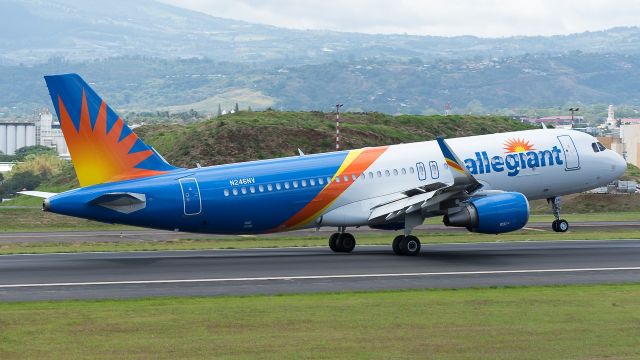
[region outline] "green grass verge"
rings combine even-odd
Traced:
[[[402,359],[406,358],[469,359],[569,359],[640,358],[640,284],[498,288],[281,295],[275,296],[169,298],[126,300],[0,303],[0,359],[71,358],[189,359],[194,358],[255,359]]]
[[[32,200],[27,197],[21,197],[26,200],[14,203],[18,208],[11,207],[11,201],[0,207],[0,232],[32,232],[55,231],[81,231],[104,230],[122,230],[141,229],[136,227],[108,224],[44,212],[40,209],[39,205],[33,207]],[[563,214],[563,218],[570,222],[595,221],[640,221],[640,212],[604,212],[600,213],[574,214]],[[554,218],[549,214],[535,214],[530,216],[530,222],[551,222]],[[442,217],[427,218],[424,224],[442,224]],[[42,202],[38,199],[38,203]]]
[[[39,207],[25,207],[13,208],[8,205],[0,207],[0,232],[35,232],[58,231],[82,231],[105,230],[124,230],[139,229],[131,226],[108,224],[45,212]]]
[[[310,236],[288,235],[273,237],[233,236],[203,238],[180,238],[189,236],[177,233],[175,239],[162,241],[150,240],[123,240],[118,242],[100,241],[89,242],[85,241],[71,242],[67,241],[56,243],[47,242],[7,243],[0,244],[0,254],[43,253],[66,252],[126,251],[196,250],[213,249],[239,249],[326,246],[328,234]],[[496,235],[476,234],[463,231],[455,233],[451,232],[415,232],[424,244],[496,242],[525,241],[574,240],[631,239],[640,239],[640,230],[631,230],[593,231],[589,229],[576,229],[563,234],[558,234],[551,231],[540,231],[524,230],[506,234]],[[371,234],[361,233],[356,236],[359,245],[389,245],[397,232]]]

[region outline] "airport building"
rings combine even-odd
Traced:
[[[36,128],[35,123],[26,121],[15,120],[13,121],[0,122],[0,152],[7,155],[13,155],[17,149],[27,146],[31,146],[36,145]]]
[[[28,146],[40,145],[55,148],[59,155],[65,157],[69,156],[67,146],[58,121],[53,119],[53,115],[46,109],[41,112],[35,120],[0,120],[0,152],[7,155],[14,155],[16,150]]]

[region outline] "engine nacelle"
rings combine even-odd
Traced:
[[[446,226],[465,227],[472,232],[495,234],[508,232],[518,230],[525,226],[529,217],[529,202],[523,194],[515,192],[506,192],[499,194],[471,199],[461,211],[448,215],[444,216],[443,221]]]

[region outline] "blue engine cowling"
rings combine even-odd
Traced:
[[[529,217],[529,202],[523,194],[515,192],[507,192],[483,197],[475,198],[468,201],[461,211],[444,216],[443,221],[446,226],[465,227],[470,231],[481,233],[494,234],[503,233],[518,230],[525,226]]]

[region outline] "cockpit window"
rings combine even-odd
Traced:
[[[596,143],[592,143],[591,145],[594,152],[596,152],[596,153],[600,151],[598,145]]]
[[[601,151],[607,150],[606,149],[606,147],[602,144],[599,142],[597,142],[598,147],[600,150]]]

